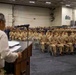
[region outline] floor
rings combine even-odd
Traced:
[[[34,49],[32,52],[31,62],[30,67],[31,67],[30,70],[30,75],[76,75],[76,54],[72,55],[67,55],[55,57],[54,56],[50,56],[50,54],[48,53],[43,53],[38,49]]]

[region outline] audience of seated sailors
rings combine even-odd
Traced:
[[[67,28],[56,28],[52,29],[51,27],[47,27],[46,30],[44,26],[44,28],[40,27],[41,28],[30,28],[29,30],[29,37],[28,38],[35,41],[36,40],[37,42],[38,40],[41,47],[41,51],[44,52],[46,51],[44,50],[47,50],[52,53],[52,55],[56,56],[58,52],[60,55],[63,55],[63,52],[69,53],[69,51],[72,55],[74,51],[74,48],[76,45],[75,46],[76,42],[76,30],[75,29]],[[9,36],[10,34],[10,39],[13,40],[18,40],[25,41],[27,38],[27,33],[28,31],[25,29],[21,30],[23,29],[20,30],[19,28],[11,28],[10,31]]]
[[[29,32],[25,27],[25,29],[17,28],[12,28],[11,30],[10,28],[10,33],[9,34],[10,40],[15,40],[22,41],[26,41],[28,39],[28,40],[32,40],[36,33],[30,29],[29,28]],[[28,37],[29,38],[27,38],[27,37]]]
[[[51,33],[47,32],[46,34],[42,34],[42,36],[40,40],[41,48],[42,52],[46,51],[45,50],[46,45],[45,47],[46,44],[48,48],[49,45],[50,50],[49,48],[49,52],[51,52],[53,53],[51,54],[56,56],[59,49],[59,54],[62,55],[64,51],[67,53],[71,52],[69,53],[73,54],[74,50],[74,46],[76,43],[76,33],[72,32],[71,31],[69,35],[69,33],[64,31],[62,32],[58,31],[60,32],[49,32]]]
[[[59,54],[62,55],[64,51],[67,53],[71,52],[69,53],[73,54],[74,50],[74,45],[76,44],[75,39],[76,41],[76,30],[74,29],[72,29],[68,28],[70,29],[65,28],[67,29],[62,28],[59,30],[58,28],[56,32],[56,30],[51,31],[53,32],[48,31],[47,30],[46,35],[44,31],[42,31],[38,34],[39,36],[35,39],[38,39],[40,41],[41,47],[42,52],[44,52],[46,47],[49,47],[50,48],[49,51],[52,52],[52,55],[56,55],[59,49]],[[62,30],[61,31],[61,29],[62,29]],[[72,32],[73,31],[75,32]],[[36,37],[36,36],[35,35],[35,37]]]

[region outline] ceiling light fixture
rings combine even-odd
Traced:
[[[16,0],[11,0],[14,1]]]
[[[29,3],[35,3],[35,1],[29,1]]]
[[[51,4],[51,2],[46,2],[46,4]]]
[[[67,7],[70,7],[70,4],[66,4]]]

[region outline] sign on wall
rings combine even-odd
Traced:
[[[66,15],[65,18],[65,20],[70,20],[72,18],[70,16]]]

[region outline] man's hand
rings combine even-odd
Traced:
[[[20,52],[18,52],[18,57],[21,58],[22,58],[22,53]]]

